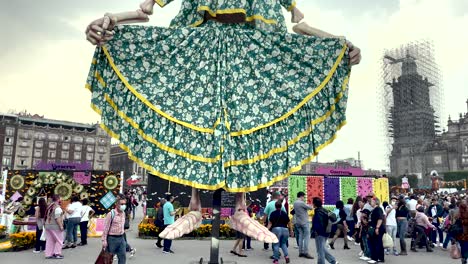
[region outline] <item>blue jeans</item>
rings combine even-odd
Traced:
[[[272,233],[274,233],[277,237],[279,241],[279,243],[273,243],[273,246],[272,244],[274,254],[273,256],[275,260],[279,260],[280,256],[279,248],[281,248],[285,257],[288,257],[288,249],[286,243],[289,237],[289,232],[287,228],[281,227],[276,227],[272,229]]]
[[[327,237],[317,235],[315,239],[316,243],[316,247],[317,255],[318,255],[317,264],[325,264],[325,260],[326,260],[331,264],[336,264],[336,260],[330,253],[326,247],[326,245]]]
[[[166,239],[164,239],[163,244],[163,251],[168,252],[170,252],[172,244],[172,240]],[[166,227],[170,225],[165,225],[165,228],[168,228]]]
[[[251,244],[251,237],[246,236],[243,242],[243,246],[242,249],[252,249]]]
[[[468,241],[458,241],[460,245],[462,259],[465,259],[465,261],[468,257]]]
[[[308,250],[310,235],[310,228],[308,223],[305,225],[295,225],[298,231],[298,237],[299,235],[298,241],[299,253],[302,254],[308,254]]]
[[[406,241],[405,241],[408,225],[408,221],[405,219],[397,219],[397,229],[399,237],[400,242],[400,246],[401,252],[407,252],[406,245]]]
[[[299,232],[296,225],[294,223],[293,228],[294,234],[296,241],[298,248],[299,246]]]
[[[80,217],[76,217],[72,218],[69,218],[68,221],[66,228],[67,235],[66,236],[67,239],[65,240],[69,243],[76,243],[78,238],[77,235],[77,227],[79,226],[81,219]]]
[[[448,245],[452,238],[452,237],[448,232],[443,243],[443,248],[446,249],[447,249]]]
[[[436,230],[432,230],[431,233],[431,239],[434,244],[436,243],[437,239],[437,235],[439,235],[439,243],[443,243],[444,242],[443,235],[443,230],[441,228],[439,223],[433,223],[433,225],[438,229]]]
[[[353,220],[346,220],[347,225],[348,227],[348,231],[347,235],[351,237],[354,235],[355,229],[355,221]]]
[[[364,251],[364,256],[368,257],[369,259],[371,256],[371,255],[367,233],[364,233],[363,231],[362,238],[362,243],[364,248],[363,253]]]
[[[108,245],[107,251],[118,256],[118,264],[125,264],[126,262],[126,245],[125,240],[123,236],[111,236],[109,235],[107,239]]]

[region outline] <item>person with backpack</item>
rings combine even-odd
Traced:
[[[344,204],[342,200],[336,202],[336,208],[334,212],[335,215],[337,215],[337,220],[335,224],[336,224],[337,229],[335,235],[329,245],[331,249],[335,249],[334,246],[336,239],[338,239],[341,234],[343,234],[344,240],[344,248],[345,250],[349,250],[347,238],[347,234],[348,228],[346,221],[347,216],[345,211],[344,210]]]
[[[329,237],[331,226],[334,219],[334,215],[330,214],[327,210],[322,207],[322,200],[318,197],[313,197],[313,206],[315,210],[314,216],[312,222],[312,229],[315,234],[316,248],[318,258],[317,260],[317,264],[325,264],[325,259],[331,264],[338,264],[334,256],[330,254],[330,253],[326,247],[327,238]]]
[[[293,236],[293,232],[288,214],[282,210],[283,206],[282,201],[277,201],[275,204],[275,211],[270,214],[268,227],[277,237],[279,241],[278,243],[274,243],[272,244],[274,255],[273,263],[278,264],[279,258],[280,258],[279,249],[281,248],[283,252],[285,259],[286,263],[290,263],[290,260],[286,243],[289,238],[289,235]],[[289,232],[287,231],[289,226]]]
[[[105,250],[115,255],[117,255],[118,259],[118,264],[126,264],[126,242],[124,236],[125,211],[127,204],[127,199],[123,196],[119,195],[115,203],[115,208],[110,211],[107,215],[105,219],[104,230],[102,236],[102,245]]]

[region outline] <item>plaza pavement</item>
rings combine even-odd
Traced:
[[[137,226],[141,219],[141,212],[139,212],[140,218],[135,219],[132,223],[132,228],[127,235],[131,245],[137,249],[135,257],[131,259],[127,259],[127,263],[131,264],[135,263],[154,263],[183,264],[196,263],[202,257],[207,261],[210,254],[210,240],[177,240],[173,242],[172,248],[175,254],[163,254],[161,249],[156,249],[154,245],[155,240],[146,240],[137,238]],[[45,260],[43,253],[35,254],[30,250],[18,252],[12,252],[0,253],[0,263],[4,264],[49,263],[82,264],[80,263],[90,264],[94,263],[100,251],[100,238],[90,238],[87,246],[64,250],[62,254],[66,257],[62,260]],[[460,260],[454,260],[450,258],[448,251],[443,251],[439,248],[435,248],[434,253],[427,253],[421,249],[418,253],[409,252],[409,256],[386,256],[385,263],[390,264],[410,263],[411,264],[453,264],[460,263]],[[226,263],[236,263],[240,264],[257,263],[271,263],[269,256],[273,255],[271,251],[263,251],[263,244],[256,241],[252,241],[252,246],[255,250],[246,252],[248,258],[240,258],[228,253],[232,248],[234,240],[222,240],[220,243],[220,255]],[[362,264],[367,262],[359,260],[357,255],[361,249],[350,242],[351,250],[343,250],[343,239],[339,239],[335,244],[336,249],[331,251],[341,264]],[[298,250],[291,247],[295,244],[295,240],[291,237],[290,242],[290,255],[292,264],[309,264],[316,263],[316,259],[312,260],[298,258]],[[312,239],[309,244],[310,253],[316,258],[315,245]],[[285,263],[283,258],[279,263]]]

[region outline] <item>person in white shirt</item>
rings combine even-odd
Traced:
[[[85,199],[82,200],[81,219],[80,226],[80,231],[81,241],[79,245],[78,243],[78,246],[82,246],[87,245],[87,239],[88,225],[89,221],[95,213],[95,211],[88,205],[89,201],[89,200],[85,198]]]
[[[75,248],[77,245],[77,229],[81,221],[82,205],[79,201],[79,198],[76,196],[72,196],[71,201],[72,203],[68,205],[66,211],[68,214],[68,219],[66,229],[66,241],[63,248],[65,249],[68,248]]]
[[[396,197],[392,197],[390,205],[384,201],[384,205],[386,214],[386,232],[392,237],[393,241],[393,253],[396,257],[397,256],[399,255],[396,249],[396,244],[397,226],[396,215],[397,203],[397,199]],[[386,249],[386,251],[387,255],[391,254],[390,249]]]
[[[414,218],[416,214],[417,205],[418,203],[415,196],[411,194],[410,199],[407,204],[407,206],[410,212],[411,217]]]

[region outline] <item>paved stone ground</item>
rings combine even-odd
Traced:
[[[154,247],[155,240],[145,240],[137,238],[137,226],[140,220],[137,218],[132,224],[132,229],[128,235],[130,244],[137,249],[137,253],[135,257],[127,260],[127,263],[159,263],[182,264],[196,263],[202,257],[208,260],[210,253],[210,240],[177,240],[173,242],[173,249],[176,254],[162,254],[161,250]],[[17,252],[0,253],[0,257],[1,263],[47,263],[55,263],[59,262],[69,264],[93,263],[100,251],[100,238],[90,238],[87,246],[64,250],[63,253],[66,259],[60,260],[45,260],[43,254],[33,254],[32,250]],[[460,261],[451,259],[448,253],[436,248],[433,253],[427,253],[423,251],[416,253],[411,253],[407,256],[386,256],[386,263],[393,264],[402,263],[421,264],[453,264],[460,263]],[[240,258],[228,253],[232,248],[234,241],[221,241],[220,250],[220,254],[226,263],[236,263],[240,264],[255,263],[272,263],[268,256],[272,255],[271,251],[263,251],[263,244],[255,241],[252,242],[253,251],[246,252],[248,258]],[[341,264],[351,264],[366,263],[359,260],[357,256],[360,248],[351,244],[351,250],[343,250],[343,240],[341,239],[334,244],[336,249],[331,252]],[[290,247],[290,251],[291,263],[298,264],[309,264],[316,263],[316,259],[310,260],[299,258],[297,249]],[[311,254],[316,257],[314,240],[311,240],[309,245]],[[294,239],[290,239],[290,245],[295,245]],[[283,259],[280,263],[285,263]]]

